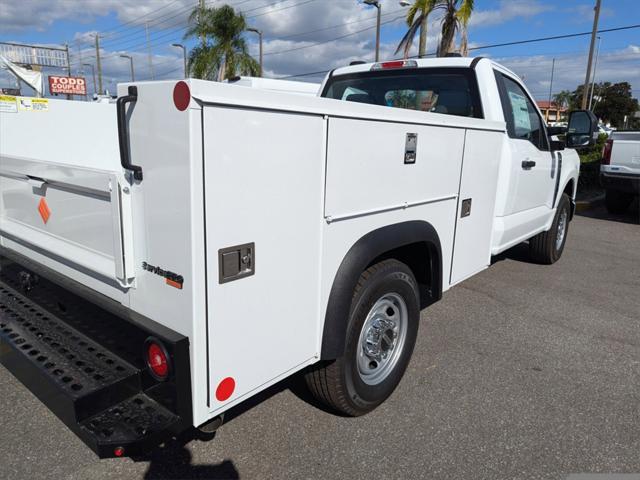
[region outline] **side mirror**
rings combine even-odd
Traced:
[[[585,110],[576,110],[569,114],[568,126],[566,136],[566,145],[571,148],[578,148],[592,146],[596,143],[598,136],[598,121],[596,116],[591,111]]]

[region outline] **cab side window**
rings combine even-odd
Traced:
[[[504,115],[506,120],[510,138],[520,139],[529,141],[533,144],[540,150],[548,150],[546,135],[544,126],[541,118],[532,102],[520,85],[510,78],[496,72],[496,77],[500,91]]]

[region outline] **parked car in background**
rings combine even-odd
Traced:
[[[623,213],[631,203],[640,193],[640,131],[612,131],[603,149],[600,171],[600,181],[606,192],[606,208],[611,213]]]

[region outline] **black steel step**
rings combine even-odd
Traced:
[[[146,395],[138,394],[104,411],[81,422],[79,436],[102,458],[125,455],[130,456],[139,455],[166,439],[167,433],[181,419]]]
[[[17,362],[23,365],[15,371],[22,382],[28,385],[59,417],[66,421],[80,421],[101,411],[117,402],[122,401],[140,391],[139,371],[110,352],[2,282],[0,282],[0,338],[6,347],[0,356],[2,362],[18,367]]]
[[[19,380],[26,386],[101,457],[137,454],[163,440],[182,418],[142,392],[144,376],[139,368],[72,326],[55,314],[29,298],[4,277],[0,277],[0,362]]]

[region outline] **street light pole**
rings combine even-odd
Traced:
[[[381,5],[379,0],[364,0],[365,4],[376,7],[377,9],[376,35],[375,59],[377,63],[379,60],[380,38],[381,14]]]
[[[596,0],[594,19],[591,38],[589,54],[586,75],[584,84],[583,88],[582,97],[581,109],[584,110],[587,108],[587,101],[591,70],[595,43],[598,25],[599,13],[600,15],[601,0]]]
[[[186,49],[184,45],[176,43],[173,43],[172,46],[177,48],[181,48],[183,52],[184,73],[184,79],[188,78],[188,74],[187,59]]]
[[[602,37],[598,36],[598,42],[595,59],[592,79],[591,86],[591,93],[590,95],[588,109],[591,110],[592,106],[592,102],[594,94],[595,84],[595,78],[596,74],[599,55],[600,46],[601,38]]]
[[[94,93],[97,93],[96,80],[95,70],[93,64],[84,63],[81,65],[86,66],[87,66],[91,68],[93,80],[93,85]]]
[[[263,33],[261,30],[254,28],[247,28],[247,32],[248,31],[255,33],[259,36],[259,61],[260,69],[259,76],[262,77],[263,75]]]
[[[553,83],[555,66],[555,58],[553,58],[552,61],[552,65],[550,82],[549,91],[548,104],[545,117],[545,121],[548,122],[549,110],[550,112],[551,107],[551,103]],[[559,110],[557,104],[556,106],[556,121],[560,120],[559,119]]]
[[[131,81],[134,82],[135,82],[134,68],[132,56],[121,54],[120,57],[129,59],[130,63]]]

